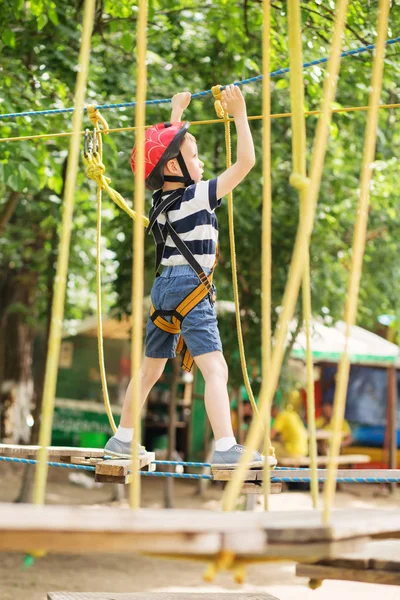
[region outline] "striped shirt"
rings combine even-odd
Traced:
[[[187,188],[168,211],[168,218],[175,230],[188,247],[200,265],[204,268],[212,268],[214,263],[218,238],[218,222],[214,211],[221,204],[221,200],[217,199],[217,178],[207,181],[202,181]],[[177,248],[170,236],[168,235],[161,264],[165,266],[175,266],[188,264]],[[158,223],[162,226],[166,223],[166,215],[160,214],[157,219]],[[166,198],[173,192],[169,191],[162,194],[162,199]]]

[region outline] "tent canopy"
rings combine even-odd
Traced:
[[[383,338],[360,327],[354,325],[350,330],[350,336],[348,350],[351,363],[380,366],[387,366],[393,364],[400,365],[400,349],[397,345],[387,341]],[[345,324],[342,320],[329,327],[315,318],[311,323],[311,345],[314,362],[339,362],[343,351],[345,340]],[[295,340],[291,356],[303,360],[305,359],[306,339],[303,328]],[[292,323],[290,328],[293,332],[297,323]]]

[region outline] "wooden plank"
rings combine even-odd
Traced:
[[[141,509],[135,512],[125,508],[64,506],[2,505],[0,507],[0,550],[21,550],[34,547],[60,551],[91,551],[97,549],[115,551],[130,551],[194,553],[200,546],[199,553],[209,553],[211,548],[222,548],[227,535],[235,534],[235,552],[243,556],[249,538],[254,555],[269,552],[284,557],[283,551],[290,550],[290,556],[303,556],[310,550],[314,561],[332,555],[329,548],[343,552],[343,548],[335,547],[336,542],[376,536],[391,538],[395,533],[400,534],[400,511],[359,509],[333,511],[331,525],[322,525],[322,511],[310,511],[240,512],[240,519],[238,513],[201,510],[159,510]]]
[[[105,449],[81,448],[54,446],[50,446],[48,449],[48,455],[50,460],[53,460],[55,457],[69,459],[72,457],[93,458],[103,458]],[[0,444],[0,455],[13,457],[24,458],[37,459],[38,453],[40,447],[32,445],[22,445]]]
[[[175,553],[181,555],[214,555],[222,550],[223,545],[221,535],[217,533],[169,533],[109,532],[93,531],[89,532],[71,531],[44,531],[40,529],[32,529],[24,531],[1,530],[0,551],[7,551],[28,552],[33,548],[56,553],[120,553],[129,552],[166,554]]]
[[[324,540],[332,541],[360,537],[380,537],[391,538],[400,534],[400,511],[396,510],[366,509],[351,509],[347,510],[333,510],[331,521],[328,526],[322,524],[322,511],[317,510],[309,511],[278,511],[271,513],[259,513],[269,540],[269,544],[282,543],[309,543]]]
[[[255,554],[260,553],[264,550],[266,542],[265,532],[256,527],[249,528],[247,523],[233,514],[208,511],[156,510],[144,510],[132,511],[128,509],[50,506],[14,505],[0,505],[0,550],[25,551],[30,548],[38,548],[56,552],[138,552],[211,555],[221,551],[228,542],[231,550],[239,552],[250,547]]]
[[[98,462],[96,465],[96,475],[102,475],[120,477],[126,477],[131,469],[132,461],[127,459],[108,459]],[[147,466],[155,460],[155,452],[149,452],[139,457],[140,468]]]
[[[242,491],[243,494],[258,494],[258,495],[263,493],[263,489],[261,485],[247,482],[243,484]],[[273,494],[280,494],[282,491],[282,484],[280,483],[272,483],[270,493]]]
[[[398,479],[400,484],[400,469],[393,470],[387,469],[339,469],[337,472],[337,478],[370,478],[393,477]],[[270,472],[272,477],[311,478],[311,469],[287,470],[280,470],[278,467]],[[261,483],[263,480],[263,470],[259,469],[247,470],[245,478],[246,483],[252,481]],[[213,470],[213,475],[215,480],[224,481],[228,481],[232,478],[234,471],[230,470]],[[327,469],[317,469],[318,478],[322,478],[327,476]]]
[[[324,579],[349,581],[367,583],[393,585],[400,585],[400,573],[391,572],[391,571],[363,569],[358,570],[319,565],[297,564],[296,569],[296,575],[313,579],[325,580]]]
[[[346,455],[341,455],[337,457],[337,465],[346,465],[368,463],[371,461],[370,457],[362,454],[350,454]],[[299,467],[303,466],[305,467],[310,466],[310,458],[306,457],[301,457],[297,458],[281,458],[279,461],[279,466]],[[317,466],[326,466],[329,461],[329,456],[317,456]]]
[[[371,541],[364,545],[363,549],[356,552],[348,553],[337,557],[333,560],[322,560],[319,564],[333,567],[355,569],[374,569],[388,571],[395,571],[400,573],[400,540],[395,540],[391,539],[382,541]]]
[[[159,593],[155,592],[117,593],[106,592],[102,593],[72,592],[49,592],[47,595],[47,600],[278,600],[276,597],[266,593],[239,593],[213,592],[205,593],[181,592],[172,592],[164,591]]]

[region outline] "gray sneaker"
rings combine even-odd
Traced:
[[[122,442],[114,436],[108,440],[105,446],[104,450],[104,454],[108,456],[131,459],[131,442]],[[146,449],[142,446],[138,444],[139,448],[139,456],[144,456],[147,454]]]
[[[211,462],[211,467],[215,469],[231,469],[236,468],[242,456],[246,449],[243,445],[236,444],[226,451],[220,452],[214,451]],[[265,457],[258,452],[254,450],[252,459],[249,464],[249,468],[262,468],[264,463]],[[270,466],[275,466],[277,463],[276,459],[271,456],[267,457]]]

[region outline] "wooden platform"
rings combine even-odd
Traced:
[[[370,583],[393,585],[400,585],[400,540],[369,541],[362,550],[354,553],[346,554],[334,559],[326,559],[312,565],[298,564],[296,568],[296,575],[319,580],[327,579],[342,580]]]
[[[111,481],[115,483],[126,483],[127,481],[123,480],[121,472],[128,473],[128,469],[127,465],[130,465],[130,461],[121,459],[117,460],[104,460],[104,449],[82,448],[51,446],[48,449],[48,461],[85,465],[96,465],[96,477],[98,465],[104,465],[104,467],[100,467],[100,474],[109,475],[111,471],[116,473],[116,479],[95,479],[99,481]],[[0,444],[0,456],[7,456],[15,458],[24,458],[37,460],[40,447],[31,445],[16,445]],[[146,466],[155,460],[155,454],[150,452],[140,458],[140,469]],[[123,468],[114,467],[115,463],[123,463]],[[109,469],[107,465],[111,465]]]
[[[364,464],[371,462],[370,457],[362,454],[349,454],[347,455],[340,455],[337,459],[337,465],[343,465]],[[278,466],[297,467],[309,467],[311,462],[309,457],[301,457],[297,458],[283,458],[279,460]],[[329,456],[317,456],[317,466],[327,466],[329,462]]]
[[[49,460],[53,461],[70,463],[72,458],[91,458],[104,459],[104,449],[81,448],[54,446],[50,446],[48,449]],[[18,445],[0,444],[0,456],[6,456],[20,458],[37,459],[40,446],[28,445]]]
[[[395,470],[385,469],[339,469],[337,472],[337,478],[374,478],[389,477],[398,478],[400,484],[400,469]],[[311,478],[311,469],[287,470],[280,470],[279,467],[271,471],[271,477],[307,478]],[[261,484],[263,480],[263,470],[255,470],[248,470],[245,478],[246,482],[253,482]],[[221,481],[229,481],[232,477],[233,471],[223,470],[213,471],[214,479]],[[318,478],[327,478],[327,469],[317,469]],[[272,486],[280,484],[273,483]]]
[[[213,556],[226,548],[243,557],[265,557],[310,562],[337,557],[345,552],[353,552],[362,547],[368,537],[392,538],[400,535],[400,510],[340,510],[333,513],[332,523],[328,526],[321,525],[321,511],[234,512],[230,513],[201,510],[156,510],[142,509],[135,511],[119,508],[15,505],[0,504],[0,551],[26,551],[33,548],[57,552],[134,552],[199,556]]]
[[[276,597],[266,593],[227,593],[219,592],[203,593],[181,592],[167,592],[163,591],[158,593],[154,592],[146,593],[147,592],[129,593],[109,593],[65,592],[51,592],[47,594],[47,600],[278,600]]]

